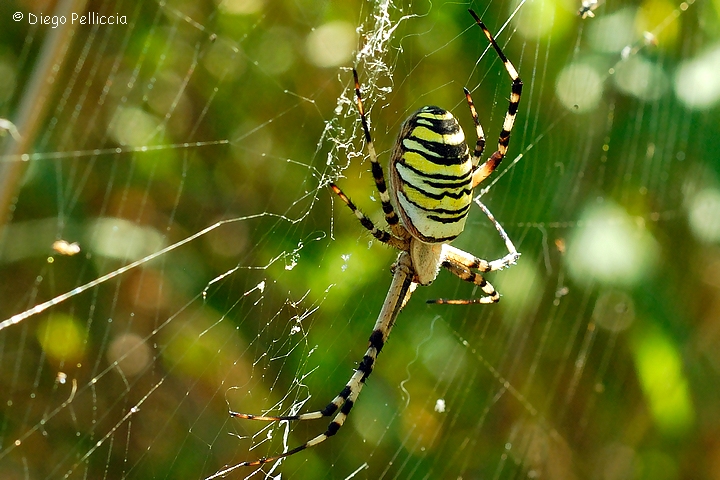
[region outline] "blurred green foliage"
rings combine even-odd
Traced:
[[[232,2],[88,3],[87,11],[125,13],[128,25],[79,27],[60,70],[16,200],[0,241],[0,309],[2,320],[224,220],[231,220],[199,238],[0,333],[0,478],[205,478],[233,464],[282,452],[286,426],[231,419],[228,412],[285,414],[299,400],[304,412],[322,408],[342,388],[356,365],[386,293],[396,252],[375,243],[325,185],[332,178],[378,225],[382,219],[350,89],[352,65],[359,70],[377,148],[385,166],[401,123],[414,109],[433,103],[453,111],[472,141],[473,126],[461,88],[470,87],[492,152],[506,111],[510,80],[465,9],[479,12],[523,77],[525,88],[507,159],[487,183],[493,186],[482,198],[523,254],[516,267],[487,276],[504,296],[498,306],[430,307],[424,300],[441,297],[466,298],[479,294],[445,271],[430,288],[419,288],[403,313],[345,428],[334,439],[282,462],[273,473],[299,478],[405,478],[719,478],[720,240],[714,234],[714,193],[720,189],[720,111],[716,103],[692,110],[676,86],[676,76],[690,61],[718,49],[718,5],[651,2],[601,5],[590,20],[575,16],[579,3],[526,2],[501,33],[516,4],[397,3],[389,7],[390,40],[357,64],[349,53],[342,65],[321,67],[309,39],[338,38],[336,48],[359,28],[353,45],[362,50],[379,30],[380,3],[240,0]],[[0,91],[0,118],[14,119],[50,28],[10,20],[14,12],[51,11],[55,5],[16,1],[0,5]],[[505,246],[478,207],[455,245],[489,260],[503,256]],[[291,426],[290,448],[323,431],[325,420]],[[80,242],[81,253],[66,257],[51,249],[56,239]],[[71,337],[83,346],[52,346]],[[612,45],[628,37],[630,51]],[[579,70],[602,83],[586,83]]]

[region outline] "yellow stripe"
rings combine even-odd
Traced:
[[[432,130],[424,126],[417,126],[410,132],[410,136],[412,136],[425,141],[437,143],[444,143],[443,135],[439,134]]]
[[[427,149],[423,144],[416,140],[405,138],[402,141],[402,146],[407,150],[412,150],[419,153],[424,156],[428,156],[437,158],[441,157],[437,153]]]
[[[424,141],[455,146],[465,142],[465,137],[463,132],[460,128],[455,134],[443,135],[438,133],[422,125],[419,125],[412,130],[408,136],[412,136]]]
[[[445,113],[441,114],[435,114],[428,112],[423,111],[419,111],[416,116],[420,118],[426,118],[440,120],[448,120],[453,118],[453,115],[449,111],[445,111]]]
[[[412,228],[416,230],[429,241],[433,239],[452,238],[457,237],[464,229],[467,215],[460,218],[457,222],[444,224],[435,220],[431,220],[427,218],[427,213],[408,202],[403,193],[398,193],[398,202],[402,212],[407,216],[405,220]]]
[[[449,210],[459,210],[466,207],[471,201],[471,194],[464,195],[457,199],[447,196],[443,197],[439,200],[428,198],[419,191],[413,188],[409,185],[405,185],[404,192],[408,200],[420,206],[425,209],[434,210],[438,209]]]
[[[460,164],[447,166],[433,163],[429,161],[419,153],[407,151],[403,155],[404,163],[418,171],[423,172],[429,175],[433,175],[437,174],[448,175],[458,177],[464,177],[469,173],[472,167],[472,163],[470,157],[464,162]]]

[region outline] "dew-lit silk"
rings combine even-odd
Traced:
[[[447,242],[458,236],[463,230],[472,199],[472,162],[462,129],[451,113],[439,107],[426,106],[411,115],[403,125],[390,162],[391,191],[405,227],[417,238],[427,243]]]

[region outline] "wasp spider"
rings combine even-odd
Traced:
[[[482,273],[501,269],[515,263],[519,255],[506,233],[486,207],[478,202],[503,238],[509,253],[501,259],[486,261],[448,244],[463,231],[471,203],[473,189],[493,172],[506,154],[521,95],[522,83],[517,72],[475,12],[469,11],[502,61],[512,81],[509,106],[499,138],[498,148],[485,163],[480,164],[485,138],[469,90],[463,89],[476,128],[477,138],[474,151],[471,155],[462,130],[454,116],[448,111],[435,106],[426,106],[413,113],[403,124],[390,159],[390,184],[388,189],[375,151],[363,105],[357,73],[353,70],[357,103],[373,175],[390,232],[377,228],[335,184],[330,184],[332,189],[352,211],[363,225],[377,240],[401,250],[393,269],[393,280],[369,340],[369,346],[357,369],[343,389],[323,410],[291,416],[260,416],[230,412],[233,417],[267,421],[311,420],[335,415],[326,431],[303,444],[279,455],[242,463],[236,466],[256,466],[275,461],[316,445],[335,435],[344,423],[374,366],[376,359],[389,335],[396,318],[417,285],[430,285],[443,267],[461,279],[477,285],[485,296],[467,300],[434,299],[430,303],[455,304],[493,303],[499,301],[499,293],[483,278]]]

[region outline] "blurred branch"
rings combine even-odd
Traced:
[[[22,177],[26,167],[26,162],[20,161],[19,156],[29,151],[43,122],[60,71],[77,27],[72,21],[66,23],[50,30],[46,37],[38,62],[33,72],[17,111],[16,118],[10,121],[14,124],[19,135],[11,135],[0,157],[0,177],[0,230],[11,216],[11,210],[16,201]],[[54,15],[69,17],[73,12],[77,13],[84,12],[86,0],[60,0]]]

